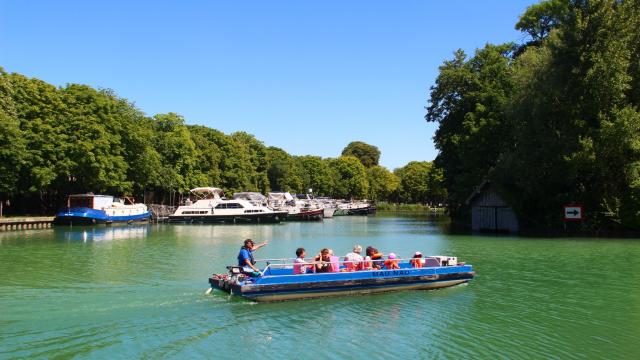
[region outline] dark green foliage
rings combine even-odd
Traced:
[[[565,20],[569,12],[569,0],[550,0],[548,1],[543,1],[538,4],[530,6],[520,18],[515,27],[516,29],[528,34],[534,43],[538,44],[549,35],[552,29],[556,27]]]
[[[440,68],[440,74],[431,90],[431,101],[426,117],[427,121],[439,122],[439,127],[434,137],[436,148],[440,151],[436,161],[436,167],[444,169],[444,187],[449,190],[449,204],[454,214],[471,191],[496,164],[503,148],[510,144],[512,136],[512,128],[507,122],[504,110],[512,87],[511,64],[510,54],[514,47],[510,44],[496,46],[487,44],[483,49],[477,50],[475,56],[468,59],[462,50],[456,51],[453,60],[445,62]]]
[[[341,156],[352,156],[357,158],[367,168],[378,165],[380,156],[381,153],[377,147],[360,141],[355,141],[348,144],[343,150]]]
[[[435,139],[440,153],[436,161],[443,169],[451,208],[463,209],[465,197],[484,179],[490,179],[520,215],[522,226],[536,228],[561,227],[562,205],[571,202],[585,204],[588,221],[584,226],[593,229],[638,229],[640,212],[638,185],[640,181],[638,144],[640,140],[640,117],[638,113],[640,86],[640,64],[638,60],[640,31],[639,5],[637,1],[594,0],[548,0],[529,8],[515,27],[530,35],[533,41],[517,52],[495,51],[498,47],[487,46],[469,60],[457,53],[455,59],[442,65],[437,85],[432,91],[427,120],[440,122]],[[478,108],[486,115],[478,116]]]
[[[15,107],[13,101],[13,90],[4,70],[0,67],[0,201],[4,200],[8,195],[17,191],[20,171],[22,165],[25,149],[25,144],[20,130]]]
[[[369,184],[368,182],[366,169],[358,158],[350,156],[343,156],[331,160],[329,165],[333,170],[337,176],[336,181],[336,188],[333,190],[336,197],[349,199],[350,198],[363,198],[367,195]]]
[[[389,199],[392,193],[398,188],[399,184],[398,176],[381,166],[377,165],[367,169],[367,177],[369,185],[369,193],[368,198],[375,200]]]
[[[445,201],[446,197],[446,192],[442,184],[442,170],[436,167],[430,162],[422,162],[412,161],[405,166],[395,170],[395,174],[399,180],[399,184],[397,190],[397,200],[401,203],[420,203],[424,204],[429,203],[436,205]]]
[[[321,196],[334,196],[337,182],[337,175],[332,167],[329,166],[330,160],[328,159],[323,159],[317,156],[302,156],[294,158],[301,172],[300,176],[302,179],[303,189],[312,189],[315,194]]]

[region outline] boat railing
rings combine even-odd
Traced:
[[[302,264],[294,262],[295,258],[279,258],[277,259],[259,259],[254,261],[257,263],[265,263],[266,265],[262,271],[262,273],[267,274],[269,269],[287,269],[292,268],[296,265],[309,266],[313,266],[313,271],[315,274],[316,268],[314,265],[324,265],[337,263],[339,267],[342,265],[349,264],[358,265],[365,262],[378,263],[385,261],[389,259],[361,260],[338,260],[337,262],[321,261],[306,261]],[[417,258],[397,258],[391,260],[397,262],[398,264],[403,263],[409,263]],[[429,256],[424,258],[430,258]]]

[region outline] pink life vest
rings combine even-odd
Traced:
[[[339,261],[339,257],[335,256],[331,256],[330,259],[330,265],[329,272],[339,272],[340,270]]]
[[[303,259],[301,262],[298,262],[298,258],[297,258],[294,263],[293,268],[293,273],[296,274],[304,274],[306,273],[306,269],[308,265],[307,266]]]

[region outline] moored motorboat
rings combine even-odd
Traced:
[[[151,215],[146,205],[142,204],[136,204],[131,200],[127,198],[124,199],[116,198],[110,195],[97,195],[89,193],[90,194],[76,194],[68,196],[67,206],[59,211],[52,222],[56,225],[83,225],[121,223],[129,223],[139,221],[148,221]],[[125,199],[128,200],[129,204],[125,204]]]
[[[287,192],[270,192],[268,198],[268,203],[274,210],[285,211],[287,212],[287,221],[318,221],[324,219],[324,209],[310,199],[305,198],[303,199],[298,199]]]
[[[308,208],[301,207],[299,208],[294,208],[289,210],[287,217],[287,221],[312,221],[316,220],[317,221],[322,220],[324,216],[324,209]]]
[[[366,215],[375,214],[376,210],[375,205],[367,201],[356,201],[353,202],[338,204],[337,209],[334,214],[337,216],[354,215]]]
[[[423,267],[414,268],[409,261],[398,260],[399,269],[387,270],[374,270],[345,271],[345,261],[337,262],[336,272],[293,274],[293,259],[262,260],[266,265],[261,271],[261,276],[255,277],[244,274],[242,268],[230,265],[228,274],[214,274],[209,280],[211,287],[258,302],[279,301],[342,295],[359,295],[404,290],[423,290],[443,288],[465,283],[471,280],[475,274],[472,266],[457,262],[456,258],[442,256],[425,258]]]
[[[170,215],[168,221],[171,223],[226,223],[230,224],[245,223],[277,223],[283,221],[287,215],[287,211],[276,211],[260,203],[261,199],[246,200],[249,193],[242,193],[232,200],[223,199],[224,194],[222,190],[218,188],[203,187],[189,190],[196,201],[183,206],[178,207],[174,214]]]

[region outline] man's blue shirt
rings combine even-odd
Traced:
[[[238,266],[242,267],[247,266],[246,261],[247,260],[248,260],[252,263],[253,263],[253,259],[252,252],[249,250],[245,248],[241,248],[241,249],[238,256]]]

